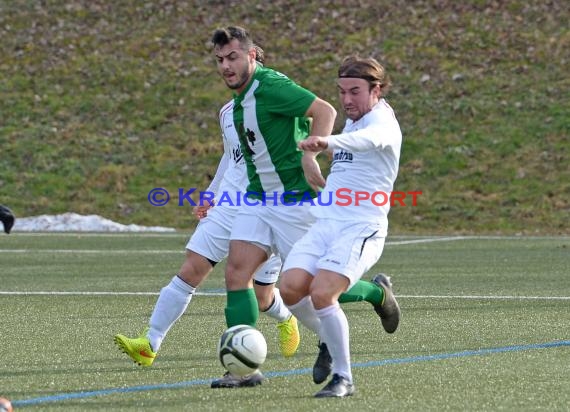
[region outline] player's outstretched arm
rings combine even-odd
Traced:
[[[308,138],[298,143],[298,147],[304,151],[319,152],[328,148],[328,140],[326,137],[316,136],[309,136]]]

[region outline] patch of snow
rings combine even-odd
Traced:
[[[175,232],[174,228],[155,226],[141,226],[133,224],[126,225],[115,222],[97,215],[81,215],[74,213],[66,213],[58,215],[43,215],[23,218],[17,217],[13,229],[14,232]]]

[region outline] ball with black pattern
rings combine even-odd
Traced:
[[[218,356],[223,367],[233,375],[240,377],[245,376],[250,374],[260,367],[264,362],[267,354],[267,346],[266,341],[262,333],[254,327],[247,325],[236,325],[226,330],[222,335],[218,344]]]

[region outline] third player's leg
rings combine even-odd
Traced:
[[[213,267],[213,263],[203,256],[191,250],[186,249],[186,258],[180,269],[178,276],[188,284],[195,288],[197,288],[208,275],[211,271]]]

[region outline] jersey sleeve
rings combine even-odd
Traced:
[[[358,130],[329,136],[328,140],[328,150],[340,149],[357,152],[372,150],[379,148],[383,149],[389,146],[396,147],[400,145],[402,137],[400,129],[397,124],[392,119],[386,118],[385,114],[373,112],[368,116],[366,126]]]
[[[229,156],[225,150],[221,158],[216,171],[215,175],[207,189],[207,191],[215,194],[216,196],[225,173],[227,171],[229,160]]]
[[[270,96],[267,100],[267,108],[270,112],[290,117],[304,117],[308,109],[316,98],[316,95],[310,91],[300,86],[285,76],[275,71],[270,81],[266,80],[266,89]]]
[[[383,127],[380,125],[376,125],[355,131],[333,135],[328,138],[328,149],[332,150],[337,149],[341,149],[350,151],[359,152],[377,149],[383,149],[389,146],[395,147],[401,140],[401,133],[393,127]]]

